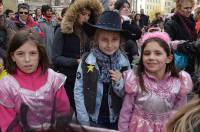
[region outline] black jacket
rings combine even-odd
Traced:
[[[165,31],[169,34],[172,40],[184,40],[191,41],[191,42],[196,40],[197,35],[195,31],[195,23],[192,17],[188,17],[188,18],[182,16],[178,13],[175,13],[172,17],[165,22],[164,27]],[[194,71],[195,59],[194,61],[195,56],[194,52],[199,53],[195,51],[197,49],[193,47],[195,45],[189,45],[189,43],[187,42],[183,44],[182,45],[178,45],[178,46],[177,50],[182,53],[186,54],[188,57],[188,65],[186,69],[187,72],[192,76],[194,72]],[[191,34],[194,33],[195,35]],[[183,21],[184,20],[186,21]]]
[[[149,17],[143,14],[140,15],[140,20],[141,28],[145,27],[143,26],[148,26],[149,24]]]
[[[184,25],[180,19],[181,18],[177,17],[177,15],[173,15],[171,18],[166,21],[164,25],[164,29],[170,36],[172,40],[188,40],[193,41],[193,39],[189,36],[191,36],[189,32],[186,29]],[[187,24],[192,28],[194,29],[192,29],[195,33],[195,22],[193,18],[191,16],[190,18],[189,16],[188,21],[190,21],[190,24]]]
[[[132,63],[133,59],[133,56],[138,55],[138,48],[136,40],[137,40],[141,37],[142,33],[142,32],[139,26],[133,21],[131,23],[128,21],[124,21],[122,24],[122,29],[128,31],[124,33],[123,34],[123,35],[125,39],[125,50],[126,52],[130,63]]]
[[[80,40],[78,36],[76,34],[72,33],[69,34],[65,33],[61,33],[61,29],[59,28],[58,28],[55,34],[54,42],[53,47],[53,63],[56,70],[66,75],[68,80],[75,80],[75,76],[78,65],[77,59],[80,59]]]
[[[80,51],[80,40],[78,36],[74,33],[62,33],[60,28],[59,27],[56,31],[53,44],[52,57],[54,68],[54,70],[64,74],[68,77],[67,78],[65,84],[65,88],[69,98],[70,102],[70,103],[75,110],[75,108],[74,97],[73,92],[76,76],[76,72],[78,67],[78,63],[77,59],[80,59],[81,56]]]

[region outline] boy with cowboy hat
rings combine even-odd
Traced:
[[[122,74],[123,71],[130,68],[130,65],[128,59],[120,49],[121,43],[121,33],[124,33],[121,26],[121,19],[119,13],[112,11],[105,11],[99,18],[95,25],[89,24],[88,25],[91,31],[95,32],[94,37],[94,48],[91,49],[90,53],[83,55],[82,60],[78,67],[75,85],[74,92],[75,104],[77,113],[77,117],[78,121],[82,124],[98,127],[113,129],[117,129],[118,118],[121,107],[122,102],[122,98],[124,94],[124,90]]]

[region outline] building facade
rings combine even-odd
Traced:
[[[170,13],[172,8],[176,7],[175,6],[175,0],[129,0],[130,4],[131,4],[132,10],[136,11],[138,14],[140,11],[140,9],[144,9],[145,14],[147,14],[151,17],[149,18],[153,18],[155,13],[157,12],[161,12],[164,15],[166,15]]]
[[[172,9],[175,8],[175,2],[171,0],[165,0],[164,6],[164,8],[165,6],[164,11],[166,14],[171,12]]]

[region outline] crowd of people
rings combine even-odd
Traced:
[[[41,8],[36,8],[34,16],[30,12],[30,6],[26,3],[19,3],[16,13],[9,9],[4,10],[3,0],[0,0],[0,132],[43,131],[89,131],[96,132],[100,131],[141,132],[196,132],[200,131],[200,61],[198,57],[200,52],[200,43],[199,38],[200,24],[200,9],[198,6],[192,14],[195,4],[195,0],[176,0],[176,7],[172,11],[170,15],[164,18],[160,12],[155,13],[155,19],[150,22],[149,16],[144,13],[144,9],[141,9],[139,13],[131,11],[130,3],[126,0],[75,0],[67,7],[62,10],[61,17],[57,17],[50,5],[42,5]],[[79,128],[74,128],[75,123]]]

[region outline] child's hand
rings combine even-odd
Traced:
[[[122,75],[122,73],[120,71],[116,70],[109,70],[111,78],[113,81],[117,82],[121,79]]]
[[[81,60],[82,59],[77,59],[77,63],[79,64]]]

